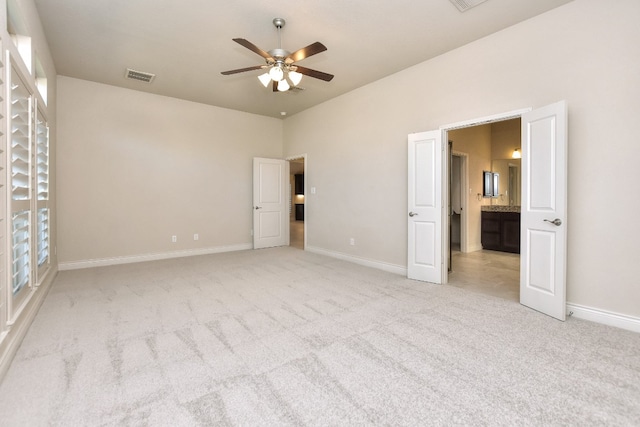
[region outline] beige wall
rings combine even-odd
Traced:
[[[60,263],[232,246],[248,244],[252,241],[252,160],[253,156],[281,158],[282,154],[282,120],[274,119],[60,76],[58,80],[59,97],[58,144],[58,221],[60,232],[58,251]],[[171,243],[171,235],[178,235],[177,243]],[[199,241],[192,240],[195,233],[199,234]]]
[[[640,207],[640,199],[631,195],[631,184],[640,181],[640,170],[636,165],[640,152],[635,125],[640,108],[640,87],[638,83],[640,26],[636,25],[640,4],[637,0],[606,2],[598,0],[576,0],[566,5],[322,104],[285,120],[284,155],[307,152],[309,171],[306,175],[308,185],[317,187],[317,194],[311,195],[307,207],[307,242],[309,246],[402,266],[406,264],[407,226],[407,134],[438,128],[443,125],[529,107],[539,107],[561,100],[567,100],[569,111],[567,300],[572,303],[640,317],[640,290],[636,269],[640,223],[634,216]],[[361,243],[350,247],[347,240],[354,235]]]
[[[491,156],[492,160],[499,159],[511,159],[515,148],[520,148],[521,144],[521,121],[518,117],[518,119],[507,120],[493,123],[491,125]]]

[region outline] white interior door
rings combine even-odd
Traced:
[[[438,130],[412,134],[408,135],[408,259],[407,274],[408,278],[435,283],[442,283],[442,267],[443,263],[442,252],[442,175],[442,132]]]
[[[522,304],[541,312],[564,321],[566,310],[566,223],[567,109],[564,101],[522,114],[522,178],[520,300]]]
[[[289,183],[289,161],[277,159],[253,158],[253,225],[254,249],[289,245],[289,215],[288,211],[289,197],[288,187]]]

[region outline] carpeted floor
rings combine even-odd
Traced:
[[[68,425],[73,426],[114,425],[186,426],[197,425],[577,425],[640,426],[640,334],[575,319],[563,323],[509,301],[452,287],[426,284],[383,272],[287,247],[64,272],[60,273],[0,388],[0,426]]]

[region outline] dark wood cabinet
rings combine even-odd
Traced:
[[[494,212],[482,211],[481,216],[481,242],[484,249],[508,252],[513,253],[520,253],[520,212]]]
[[[304,174],[295,174],[295,194],[298,195],[304,195]]]
[[[295,220],[298,221],[304,221],[304,204],[295,204]]]

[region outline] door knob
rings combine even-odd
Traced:
[[[257,206],[256,205],[255,210],[261,209],[263,207]]]
[[[558,218],[557,218],[553,220],[544,219],[545,222],[548,222],[556,226],[560,226],[562,223],[562,221]]]
[[[411,217],[419,215],[417,214],[419,213],[410,212],[409,211],[409,216]]]

